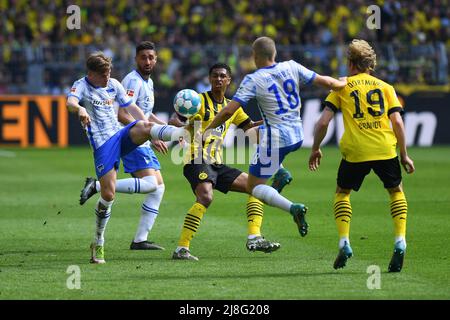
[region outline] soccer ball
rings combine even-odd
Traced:
[[[189,89],[183,89],[178,92],[175,96],[174,101],[174,108],[176,112],[180,115],[184,117],[189,118],[198,113],[201,107],[201,100],[200,96],[196,91]]]

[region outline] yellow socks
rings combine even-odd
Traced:
[[[247,207],[246,214],[247,212],[248,230],[248,235],[261,235],[261,231],[260,230],[262,222],[263,216],[263,203],[259,200],[253,196],[249,196],[247,203]]]
[[[406,232],[407,208],[407,202],[405,196],[403,192],[396,192],[390,195],[390,204],[391,216],[393,220],[394,224],[394,229],[395,237],[398,238],[400,237],[405,238]]]
[[[203,216],[206,211],[206,207],[201,204],[196,202],[193,206],[189,209],[184,221],[183,227],[180,238],[178,244],[179,247],[184,247],[189,248],[190,242],[194,236],[198,229],[201,220]]]
[[[340,239],[344,238],[349,239],[350,222],[352,215],[352,210],[350,200],[350,194],[340,193],[336,193],[334,201],[334,214],[339,236]]]

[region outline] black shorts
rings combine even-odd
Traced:
[[[338,186],[343,189],[351,189],[358,191],[360,188],[366,175],[370,173],[372,168],[374,171],[384,184],[384,188],[394,188],[399,186],[402,180],[400,164],[399,163],[398,157],[386,160],[380,160],[352,163],[342,159],[338,170],[337,183]]]
[[[227,193],[230,189],[232,184],[237,177],[243,172],[238,169],[229,167],[223,164],[194,164],[190,163],[185,165],[182,172],[191,185],[192,190],[195,192],[197,185],[203,182],[212,182],[213,188],[218,190],[223,193]]]

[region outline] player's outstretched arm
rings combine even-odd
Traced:
[[[79,105],[79,100],[78,98],[74,96],[70,96],[67,100],[67,105],[69,112],[73,113],[77,113],[80,121],[84,127],[85,126],[90,125],[91,120],[85,108]]]
[[[205,132],[211,129],[214,129],[218,127],[224,123],[239,109],[240,105],[237,101],[231,100],[214,118],[213,120],[208,126],[205,130]]]
[[[400,156],[400,161],[406,172],[409,174],[414,173],[415,169],[413,161],[409,157],[407,153],[406,141],[404,125],[403,121],[399,112],[393,112],[389,117],[391,122],[394,133],[397,139],[397,143],[399,148]]]
[[[314,140],[309,160],[309,169],[312,171],[316,171],[320,165],[320,161],[322,157],[322,153],[320,149],[320,145],[324,138],[326,134],[329,123],[334,117],[334,112],[330,108],[326,107],[325,108],[315,126],[314,133]]]
[[[314,77],[313,83],[332,90],[337,90],[341,89],[345,87],[347,83],[347,79],[348,78],[344,77],[339,78],[339,80],[332,77],[327,76],[323,76],[318,74]]]

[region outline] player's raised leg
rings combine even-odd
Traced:
[[[115,191],[121,193],[126,193],[130,194],[134,193],[147,194],[156,190],[158,186],[155,176],[146,176],[141,178],[130,178],[120,179],[116,180]],[[84,186],[81,191],[80,196],[80,205],[82,205],[90,198],[101,190],[100,182],[96,179],[92,177],[86,178]]]
[[[278,193],[273,187],[266,185],[267,178],[262,178],[254,176],[252,173],[249,173],[247,188],[252,195],[265,203],[271,206],[279,208],[291,214],[297,226],[300,234],[303,238],[307,234],[309,225],[306,221],[305,216],[307,211],[307,207],[301,203],[294,203],[288,199]]]

